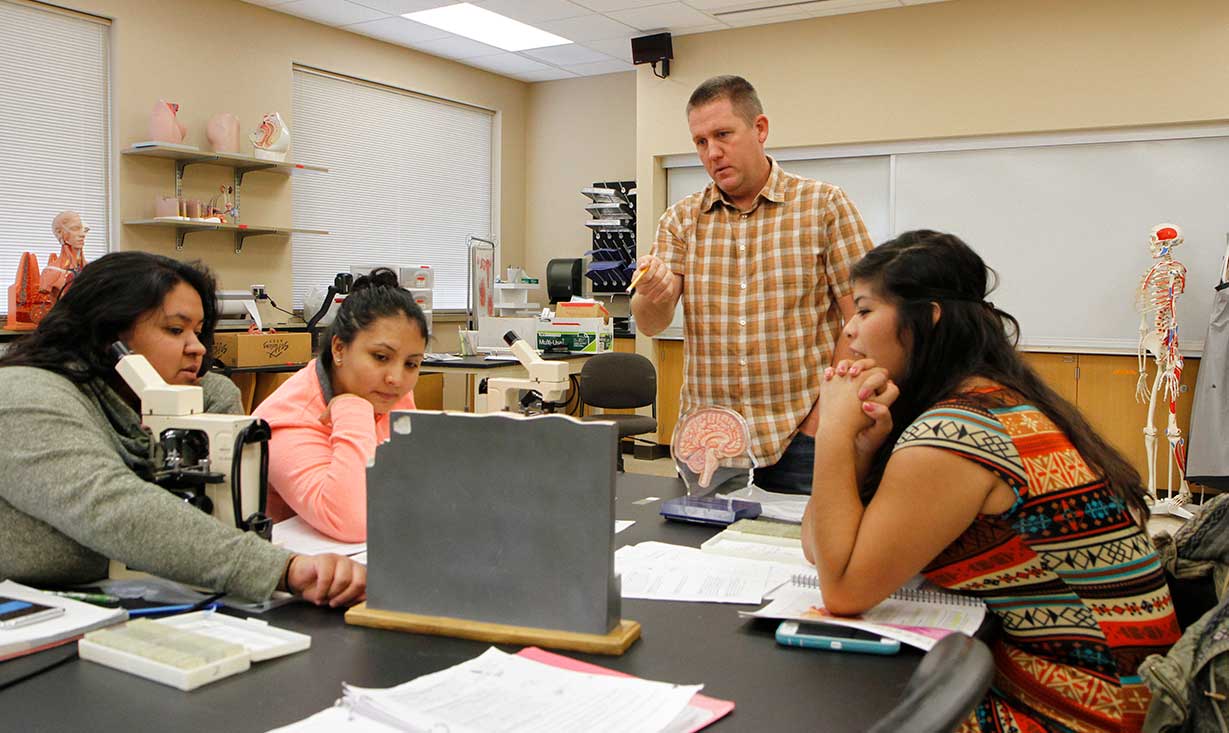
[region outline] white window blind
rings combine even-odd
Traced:
[[[96,259],[109,250],[108,154],[109,146],[109,27],[106,23],[48,9],[0,0],[0,199],[3,203],[3,224],[0,228],[0,287],[7,288],[14,280],[22,251],[37,253],[40,270],[60,247],[51,229],[52,220],[62,210],[76,210],[90,229],[85,250],[87,261]],[[0,310],[7,310],[6,300]]]
[[[434,310],[466,308],[467,236],[488,237],[492,231],[493,164],[493,114],[489,111],[409,94],[402,91],[295,68],[293,89],[292,158],[329,168],[328,174],[296,176],[293,183],[294,227],[329,230],[329,235],[294,234],[292,247],[294,302],[299,308],[308,289],[332,283],[335,274],[359,265],[430,265],[435,271]]]

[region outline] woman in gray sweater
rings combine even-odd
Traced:
[[[226,526],[150,481],[153,451],[149,434],[141,425],[138,399],[118,375],[108,349],[117,339],[144,356],[169,384],[198,384],[203,387],[207,412],[239,412],[238,391],[228,380],[208,373],[210,347],[217,319],[215,281],[205,269],[146,252],[123,252],[108,254],[85,267],[33,333],[14,342],[0,360],[0,578],[36,585],[86,584],[106,577],[109,559],[174,580],[263,601],[276,589],[292,591],[317,604],[346,605],[365,598],[366,569],[341,555],[293,555],[251,534]]]

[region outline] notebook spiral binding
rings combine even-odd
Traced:
[[[890,594],[889,598],[900,600],[940,605],[977,607],[984,605],[980,599],[944,591],[902,589]],[[820,590],[818,575],[813,573],[798,573],[791,576],[791,583],[795,586]]]

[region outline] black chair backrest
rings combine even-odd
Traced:
[[[637,408],[653,404],[656,396],[656,372],[650,360],[636,353],[609,352],[592,356],[584,365],[579,380],[580,395],[582,402],[591,406],[606,409]]]
[[[988,647],[983,642],[955,632],[943,638],[926,654],[911,677],[904,693],[895,707],[871,729],[870,733],[896,733],[902,731],[913,733],[950,733],[971,713],[990,687],[994,673],[993,657]]]

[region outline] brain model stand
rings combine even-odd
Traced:
[[[674,520],[724,525],[742,518],[754,518],[760,514],[760,505],[754,502],[707,496],[720,487],[728,491],[742,489],[750,484],[751,470],[755,463],[750,451],[750,435],[745,421],[739,413],[728,407],[699,407],[685,414],[675,427],[671,444],[677,469],[687,488],[687,496],[663,502],[661,512],[663,516]]]
[[[676,465],[687,486],[689,496],[700,496],[710,493],[737,475],[749,476],[752,465],[749,430],[743,417],[732,409],[721,407],[700,407],[689,412],[676,424],[671,443]]]

